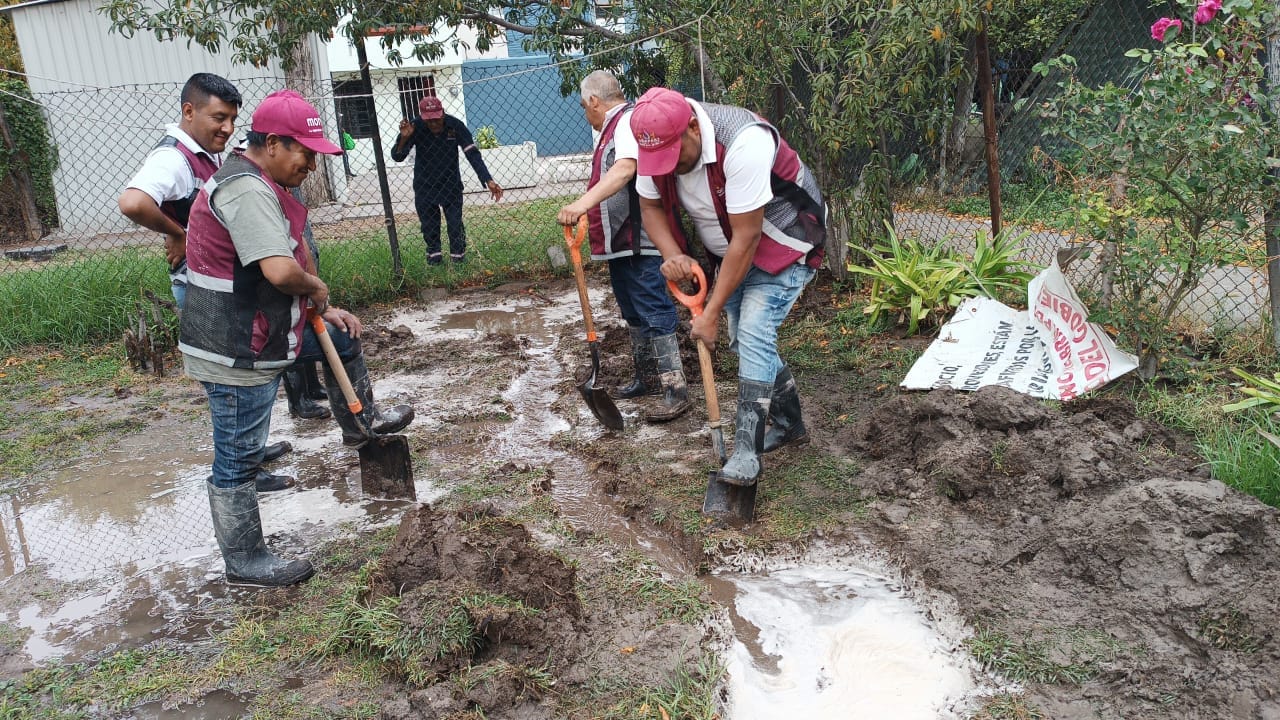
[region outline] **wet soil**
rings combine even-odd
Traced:
[[[680,331],[695,411],[662,426],[638,420],[646,399],[618,402],[628,428],[616,436],[600,429],[575,389],[588,359],[571,283],[558,281],[425,296],[409,304],[363,312],[366,351],[381,402],[413,402],[419,417],[409,429],[421,504],[397,504],[398,534],[370,582],[366,601],[398,597],[397,614],[408,627],[434,627],[444,607],[465,607],[456,632],[379,691],[380,716],[397,720],[458,717],[531,720],[566,716],[530,666],[553,677],[556,690],[615,676],[661,680],[679,666],[726,647],[733,632],[726,613],[713,613],[706,623],[680,622],[635,599],[635,586],[617,582],[623,547],[652,559],[661,574],[675,582],[712,572],[754,571],[819,560],[838,563],[872,554],[894,570],[935,621],[961,628],[974,655],[1019,683],[997,681],[1055,720],[1142,718],[1280,720],[1280,513],[1214,480],[1187,437],[1137,417],[1131,402],[1115,391],[1065,404],[1045,403],[1008,391],[906,393],[835,369],[794,369],[813,441],[807,447],[783,449],[767,458],[756,523],[736,530],[700,519],[697,513],[711,460],[696,353]],[[600,276],[593,275],[593,307],[601,339],[601,386],[630,381],[629,340]],[[829,458],[839,472],[789,479],[785,491],[828,509],[821,527],[796,539],[779,531],[781,475]],[[841,298],[822,277],[798,304],[790,323],[829,323]],[[291,421],[277,412],[272,430],[333,448],[333,425]],[[734,358],[722,350],[715,355],[717,390],[727,418],[735,403]],[[352,486],[353,457],[316,450],[315,464]],[[21,571],[0,587],[6,607],[41,583]],[[181,417],[190,418],[192,387],[179,379],[168,384]],[[494,491],[481,501],[460,500],[451,489],[479,482]],[[305,686],[320,688],[323,669],[295,670]],[[924,349],[923,341],[885,337],[870,342]],[[549,500],[545,517],[528,515],[531,497]],[[468,307],[496,307],[505,311],[461,318]],[[4,658],[13,673],[25,665],[13,647]],[[521,383],[520,378],[542,374],[547,384]]]

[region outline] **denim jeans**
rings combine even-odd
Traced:
[[[644,328],[646,339],[675,333],[678,322],[677,311],[668,291],[665,279],[659,270],[663,261],[660,256],[634,255],[608,260],[612,288],[622,316],[631,328]]]
[[[202,381],[208,399],[213,426],[214,456],[211,479],[216,488],[232,488],[255,479],[269,433],[271,411],[277,395],[280,377],[278,373],[264,384],[251,386],[229,385]],[[359,341],[327,324],[330,336],[340,356],[345,360],[359,355],[361,351]],[[302,347],[297,362],[302,363],[323,360],[323,352],[314,333],[309,326],[304,333]]]
[[[171,290],[176,302],[179,312],[184,307],[187,284],[187,265],[185,259],[179,263],[178,269],[171,269],[169,273],[171,281]]]
[[[773,383],[776,375],[783,365],[777,351],[777,330],[805,287],[815,276],[816,270],[796,262],[775,276],[753,266],[724,306],[730,340],[729,349],[739,356],[739,377],[763,383]]]

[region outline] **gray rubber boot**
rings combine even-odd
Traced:
[[[652,342],[663,397],[658,405],[644,413],[644,419],[649,422],[665,422],[676,419],[685,413],[692,407],[684,374],[678,341],[675,333],[654,338]]]
[[[257,494],[253,483],[244,483],[235,488],[224,489],[207,482],[212,519],[216,537],[225,562],[227,583],[234,584],[276,587],[292,585],[305,581],[314,574],[314,567],[306,560],[287,560],[277,556],[267,549],[263,538]]]
[[[630,384],[614,389],[610,396],[616,399],[628,399],[636,397],[658,394],[662,389],[652,342],[645,334],[645,329],[641,328],[629,327],[634,371],[634,378]]]
[[[810,438],[802,418],[800,400],[796,383],[788,367],[784,366],[777,374],[773,387],[773,394],[768,417],[769,423],[764,436],[763,452],[768,453],[784,446],[793,445],[800,446],[808,443]]]
[[[371,439],[369,428],[377,435],[393,434],[410,424],[416,415],[413,408],[407,405],[399,405],[387,410],[380,410],[374,402],[372,386],[362,353],[353,359],[344,361],[344,367],[356,395],[363,407],[359,417],[350,411],[340,386],[328,365],[324,365],[324,377],[333,415],[342,430],[344,444],[350,446],[361,446]]]
[[[291,366],[282,373],[282,380],[288,401],[290,415],[297,418],[308,419],[322,419],[330,416],[330,410],[318,404],[308,396],[303,367]]]
[[[762,455],[765,427],[770,407],[773,384],[740,378],[738,403],[736,416],[733,452],[719,473],[719,479],[728,483],[741,486],[750,486],[757,483],[763,471]]]

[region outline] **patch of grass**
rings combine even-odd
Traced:
[[[725,670],[714,655],[706,655],[694,664],[683,664],[676,668],[666,683],[659,686],[641,685],[626,677],[597,677],[584,698],[564,698],[562,704],[573,706],[571,710],[587,711],[594,720],[715,720],[720,717],[717,710],[716,689]]]
[[[1204,613],[1199,619],[1198,624],[1200,635],[1206,642],[1219,649],[1250,653],[1256,652],[1261,644],[1260,639],[1254,635],[1247,615],[1233,607],[1224,610]]]
[[[534,667],[518,666],[505,661],[494,661],[478,666],[470,666],[454,676],[457,686],[465,692],[498,680],[512,679],[521,690],[521,695],[539,699],[548,694],[555,687],[556,679],[547,664]]]
[[[689,623],[697,623],[711,611],[711,603],[706,600],[706,586],[694,578],[676,581],[664,577],[660,569],[649,559],[639,552],[627,551],[610,569],[603,581],[601,600],[619,604],[633,603],[654,608],[661,619]]]
[[[981,708],[972,720],[1043,720],[1045,716],[1041,710],[1027,702],[1021,695],[1002,694],[993,698]]]
[[[819,527],[828,527],[847,518],[849,514],[858,515],[864,511],[867,502],[849,481],[858,469],[847,459],[802,451],[798,456],[790,458],[786,463],[776,463],[768,469],[767,482],[761,483],[758,498],[757,516],[772,535],[787,539],[801,538]]]
[[[996,630],[981,628],[965,644],[973,655],[984,667],[1015,681],[1060,684],[1081,684],[1098,676],[1104,665],[1117,659],[1125,649],[1124,644],[1112,638],[1103,631],[1080,628],[1060,628],[1043,630],[1034,637],[1030,634],[1016,639]]]

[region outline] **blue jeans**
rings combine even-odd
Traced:
[[[675,333],[678,322],[677,312],[660,269],[663,259],[659,256],[634,255],[608,260],[611,283],[616,301],[624,319],[631,328],[643,328],[648,339]]]
[[[208,399],[213,426],[214,456],[211,479],[216,488],[232,488],[254,480],[268,438],[271,412],[278,391],[279,373],[261,385],[247,386],[229,385],[202,381]],[[345,360],[358,356],[361,351],[359,342],[329,325],[329,334],[340,356]],[[302,346],[297,362],[313,362],[323,359],[323,351],[309,325],[304,334]]]
[[[730,340],[729,349],[739,356],[739,377],[763,383],[773,383],[783,363],[777,351],[777,330],[805,287],[815,276],[816,270],[796,262],[775,276],[753,266],[724,306]]]
[[[187,285],[187,265],[185,259],[179,263],[178,269],[171,269],[169,273],[171,281],[171,290],[176,302],[179,312],[184,307]]]

